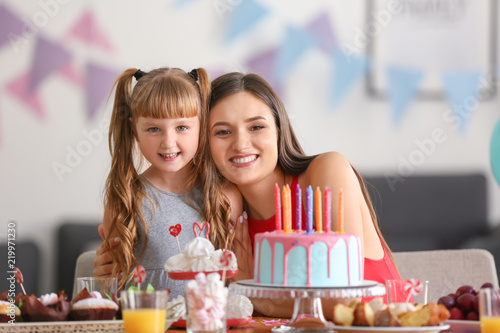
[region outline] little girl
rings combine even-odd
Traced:
[[[110,173],[107,178],[105,192],[105,210],[103,222],[104,242],[101,248],[110,249],[107,264],[101,256],[96,260],[102,260],[95,267],[105,264],[113,268],[111,276],[119,276],[119,288],[131,283],[131,272],[135,266],[142,265],[146,270],[146,280],[143,285],[150,283],[156,288],[167,288],[168,277],[163,267],[166,260],[179,252],[177,243],[168,228],[181,223],[182,231],[178,236],[180,244],[185,244],[194,237],[192,231],[192,223],[207,220],[202,199],[201,185],[203,166],[201,155],[205,145],[204,123],[206,119],[206,109],[210,88],[210,82],[207,72],[200,67],[188,73],[178,68],[159,68],[146,73],[136,69],[128,69],[117,79],[114,105],[110,124],[109,143],[112,160]],[[228,235],[227,227],[214,230],[211,234],[212,240],[222,248]],[[184,282],[171,281],[168,285],[174,297],[183,293]],[[148,167],[140,174],[143,158],[149,162]],[[228,206],[221,214],[228,218],[230,210]],[[226,192],[231,202],[231,189]],[[137,82],[132,88],[134,77]],[[111,242],[119,242],[118,247]]]

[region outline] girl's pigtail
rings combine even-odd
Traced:
[[[136,244],[136,224],[134,220],[134,214],[138,208],[134,198],[135,194],[133,188],[137,179],[137,172],[134,165],[134,148],[135,144],[133,124],[131,120],[132,115],[130,105],[132,93],[132,81],[137,69],[127,69],[115,82],[116,91],[110,125],[108,140],[112,160],[110,171],[106,183],[106,207],[110,212],[112,222],[109,234],[115,234],[120,238],[121,248],[117,251],[111,251],[115,264],[113,276],[117,276],[120,270],[125,273],[129,272],[136,261],[133,252]],[[119,280],[119,287],[122,288],[125,284],[129,274],[124,274]]]

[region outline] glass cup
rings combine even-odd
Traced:
[[[500,332],[500,290],[493,289],[489,288],[484,288],[479,290],[479,312],[481,327],[481,333],[496,333]]]
[[[189,333],[219,333],[226,332],[226,311],[228,290],[223,284],[218,273],[212,273],[206,276],[204,273],[199,273],[194,280],[188,282],[185,289],[186,309],[186,331]]]
[[[76,295],[81,292],[86,287],[89,293],[95,292],[99,292],[103,298],[108,298],[107,295],[111,296],[117,296],[117,290],[118,280],[116,277],[112,278],[107,278],[85,277],[78,277],[77,280],[76,291]]]
[[[124,325],[124,329],[125,333],[141,333],[145,332],[152,333],[164,333],[166,320],[168,298],[170,294],[170,290],[159,290],[151,292],[132,290],[123,290],[120,294],[120,299],[122,306],[122,314]]]
[[[428,304],[428,287],[429,281],[409,280],[386,280],[386,292],[388,304],[395,303],[413,303]]]

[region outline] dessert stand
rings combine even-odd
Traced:
[[[288,299],[294,299],[294,306],[292,318],[288,324],[275,327],[271,330],[276,333],[285,332],[304,332],[308,331],[321,332],[335,332],[335,326],[324,319],[322,307],[321,298],[332,299],[342,299],[381,296],[386,292],[385,286],[374,281],[363,281],[358,285],[338,287],[310,287],[288,286],[265,284],[258,283],[252,280],[242,280],[229,284],[229,291],[233,293],[255,298]]]

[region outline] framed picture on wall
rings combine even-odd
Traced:
[[[422,75],[417,96],[421,98],[444,98],[442,78],[444,73],[469,72],[481,72],[481,91],[482,99],[490,98],[496,93],[497,71],[497,25],[498,13],[497,0],[366,0],[367,14],[364,29],[360,32],[367,40],[367,51],[371,64],[367,76],[367,89],[371,95],[386,98],[388,93],[387,69],[393,67],[416,71]]]

